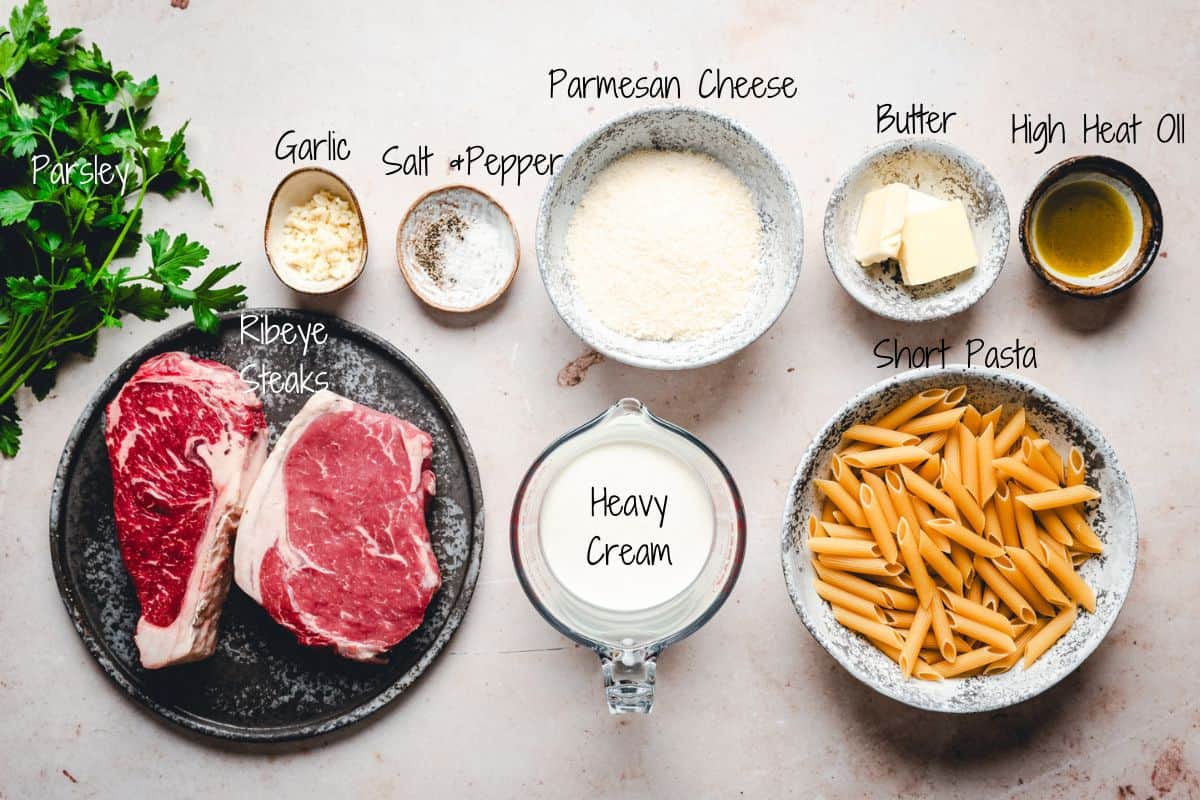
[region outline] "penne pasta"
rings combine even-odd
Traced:
[[[1035,616],[1054,616],[1057,612],[1055,606],[1049,603],[1028,579],[1027,575],[1020,570],[1010,556],[1006,558],[991,559],[992,564],[1005,580],[1009,582],[1034,611]],[[1023,619],[1018,615],[1017,619],[1024,624],[1028,624],[1034,621],[1027,616]]]
[[[1029,494],[1018,495],[1016,499],[1027,507],[1036,511],[1071,506],[1092,501],[1100,497],[1099,492],[1085,485],[1078,485],[1070,487],[1061,488]]]
[[[1016,547],[1008,547],[1006,552],[1016,569],[1031,585],[1038,595],[1051,605],[1061,607],[1071,604],[1068,599],[1034,557],[1026,550]]]
[[[920,531],[918,538],[918,552],[927,565],[943,579],[951,590],[960,595],[963,593],[964,583],[962,573],[948,557],[938,548],[924,531]]]
[[[1068,547],[1073,546],[1073,537],[1054,509],[1049,509],[1036,512],[1035,516],[1042,529],[1055,541]]]
[[[939,596],[935,595],[929,607],[931,614],[931,626],[936,647],[945,661],[953,663],[956,659],[958,651],[953,639],[953,634],[950,627],[949,618]]]
[[[982,416],[976,407],[972,404],[967,404],[961,423],[965,426],[972,437],[977,437],[980,433],[982,429]]]
[[[973,565],[973,556],[967,549],[956,543],[951,543],[950,556],[951,561],[959,571],[962,576],[963,580],[964,589],[974,584],[975,574],[975,569]],[[932,533],[932,529],[926,529],[926,533]]]
[[[1085,484],[1086,472],[1085,464],[1082,452],[1073,446],[1069,452],[1064,465],[1065,481],[1065,486],[1075,486]]]
[[[941,471],[942,460],[940,453],[935,453],[927,460],[915,471],[919,475],[927,481],[933,483],[937,481]]]
[[[1047,570],[1067,595],[1079,605],[1089,612],[1094,612],[1096,603],[1095,593],[1078,574],[1070,560],[1064,554],[1057,552],[1051,552],[1046,566]]]
[[[984,510],[985,519],[983,536],[990,542],[997,545],[1004,546],[1003,534],[1000,525],[998,512],[995,507],[994,503],[989,503]]]
[[[897,430],[904,433],[920,436],[951,429],[959,422],[965,412],[964,408],[952,408],[948,410],[916,417],[899,426]]]
[[[923,462],[932,456],[930,452],[914,445],[881,448],[844,457],[844,463],[858,469],[874,469],[902,464],[915,464]]]
[[[917,537],[920,531],[911,531],[906,520],[902,520],[898,527],[897,534],[902,559],[912,580],[921,607],[928,608],[933,598],[936,587],[926,568],[923,560],[920,555]]]
[[[1003,555],[1004,551],[1002,547],[987,540],[952,520],[944,518],[938,518],[925,523],[923,527],[927,531],[932,530],[942,534],[954,542],[971,551],[989,558]]]
[[[827,536],[827,533],[814,516],[810,515],[806,522],[806,528],[807,538],[811,539],[816,536]]]
[[[902,611],[893,609],[881,610],[881,612],[886,623],[891,627],[907,629],[911,627],[916,612]]]
[[[991,587],[985,586],[982,595],[981,603],[986,608],[993,611],[997,611],[1001,606],[999,598]],[[1013,625],[1014,632],[1017,626]],[[1021,624],[1025,624],[1023,621]]]
[[[873,541],[868,541],[836,537],[825,536],[808,540],[808,549],[813,553],[858,558],[881,558],[882,554],[878,545]]]
[[[878,427],[894,429],[945,399],[948,393],[945,389],[930,389],[922,392],[911,397],[883,417],[874,424]]]
[[[895,531],[898,521],[898,514],[892,502],[891,496],[883,479],[873,472],[864,471],[862,475],[862,482],[870,486],[873,492],[875,500],[882,508],[887,526],[890,531]]]
[[[961,655],[954,661],[947,660],[933,665],[931,667],[944,678],[958,677],[987,665],[1005,657],[1008,653],[989,646],[975,649]]]
[[[1013,508],[1016,525],[1021,546],[1035,557],[1041,563],[1045,565],[1047,556],[1035,523],[1033,513],[1028,507],[1018,503],[1014,503]]]
[[[1016,648],[1012,636],[985,624],[979,622],[954,611],[948,611],[947,615],[951,626],[951,630],[965,636],[970,639],[990,645],[1005,654],[1013,652]]]
[[[837,454],[831,460],[830,471],[835,481],[837,481],[851,498],[857,498],[860,481],[852,469],[845,464],[843,454]]]
[[[898,558],[898,552],[896,540],[888,526],[883,510],[875,495],[874,490],[868,484],[861,484],[859,494],[859,503],[866,517],[869,528],[877,544],[883,558],[889,562],[896,562]]]
[[[862,558],[827,555],[817,555],[820,563],[832,569],[855,573],[882,576],[894,576],[899,574],[903,569],[901,565],[895,562],[889,562],[882,558]]]
[[[928,435],[921,439],[918,446],[926,450],[932,454],[938,453],[944,446],[949,436],[948,431],[942,430]]]
[[[1072,627],[1077,617],[1077,608],[1073,605],[1061,612],[1030,638],[1026,644],[1023,665],[1025,669],[1029,669],[1040,657]]]
[[[955,507],[977,533],[982,533],[984,529],[985,518],[981,508],[965,485],[961,481],[959,476],[944,463],[941,476],[941,489],[952,501]]]
[[[1005,456],[1019,440],[1024,430],[1026,422],[1026,417],[1024,408],[1019,408],[1004,426],[997,431],[994,440],[994,452],[996,459]]]
[[[856,595],[875,605],[893,607],[886,590],[855,575],[830,568],[814,560],[813,565],[817,578],[831,585]]]
[[[1060,478],[1033,443],[1031,438],[1024,438],[1021,443],[1021,456],[1027,465],[1050,481],[1057,487],[1060,482]]]
[[[1052,479],[1060,483],[1065,483],[1065,468],[1064,461],[1051,444],[1046,439],[1037,439],[1032,443],[1038,452],[1045,461],[1050,467],[1053,472]]]
[[[953,613],[987,626],[996,630],[1011,638],[1015,635],[1011,624],[1007,618],[1002,614],[970,599],[955,595],[943,586],[939,591],[944,604]],[[970,638],[980,638],[974,636]]]
[[[905,677],[912,675],[920,658],[921,647],[931,626],[932,616],[931,610],[927,607],[921,607],[915,613],[912,623],[904,637],[904,642],[897,661]]]
[[[979,478],[979,464],[975,434],[964,424],[960,423],[956,430],[959,441],[959,457],[961,468],[959,476],[963,485],[977,504],[980,497]]]
[[[947,442],[942,451],[941,455],[943,462],[943,472],[947,467],[957,475],[961,475],[961,469],[962,469],[959,446],[960,442],[957,436],[952,434],[948,437]]]
[[[831,537],[840,538],[873,541],[873,536],[870,530],[844,524],[829,522],[820,522],[816,525],[826,535]]]
[[[947,517],[957,518],[958,512],[952,499],[928,481],[919,476],[906,466],[901,465],[900,470],[901,476],[907,489],[916,497],[927,503]]]
[[[1103,551],[1103,543],[1094,532],[1082,514],[1075,507],[1064,507],[1056,510],[1057,514],[1072,535],[1076,549],[1095,554]]]
[[[878,640],[896,648],[902,647],[903,641],[895,630],[880,622],[866,617],[834,604],[832,607],[835,618],[845,627],[869,637]]]
[[[1027,627],[1015,640],[1016,648],[1014,652],[997,661],[990,663],[984,670],[985,675],[1007,671],[1020,662],[1024,654],[1027,643],[1046,623],[1043,621]]]
[[[996,473],[992,464],[994,445],[994,433],[992,424],[988,423],[982,431],[976,444],[976,458],[978,478],[978,493],[976,497],[980,504],[986,507],[993,497],[997,488]]]
[[[838,482],[818,479],[813,482],[845,517],[852,524],[858,527],[867,527],[867,521],[864,513],[857,501]]]
[[[1036,618],[1035,613],[1030,605],[1011,583],[1007,581],[992,562],[977,556],[974,560],[974,565],[979,576],[984,582],[994,590],[1003,603],[1015,613],[1022,621],[1031,622]]]
[[[886,606],[897,610],[914,611],[919,607],[919,600],[916,595],[907,591],[902,591],[892,587],[883,587],[886,599]]]
[[[885,473],[884,480],[885,490],[898,517],[907,520],[910,528],[914,530],[920,530],[920,522],[908,492],[903,485],[899,472],[895,470],[889,470]]]
[[[915,435],[902,433],[893,429],[878,426],[858,424],[852,426],[842,434],[844,440],[863,442],[883,447],[891,448],[917,445],[921,439]]]
[[[993,460],[993,466],[1003,475],[1020,483],[1036,492],[1050,491],[1058,488],[1057,484],[1014,457],[1004,457]]]
[[[1104,547],[1089,523],[1084,506],[1100,497],[1087,483],[1084,454],[1074,447],[1061,453],[1033,428],[1024,408],[1016,407],[1003,425],[1004,405],[982,414],[961,385],[952,389],[929,389],[912,396],[873,423],[852,424],[842,433],[842,446],[831,460],[827,478],[815,479],[817,514],[806,519],[804,544],[809,550],[817,595],[829,605],[837,622],[862,636],[896,664],[906,678],[933,680],[997,674],[1024,662],[1027,669],[1073,625],[1080,609],[1095,610],[1097,596],[1075,569]]]
[[[818,595],[835,607],[839,606],[865,617],[882,623],[885,619],[884,614],[878,606],[857,595],[818,579],[813,582]]]
[[[1020,542],[1009,486],[1007,482],[1000,482],[997,486],[994,502],[1000,524],[1003,543],[1006,546],[1018,546]]]
[[[985,427],[990,424],[994,430],[998,430],[1000,425],[1000,421],[1003,411],[1003,406],[1001,405],[982,415],[981,420],[981,425]]]
[[[967,388],[965,385],[959,385],[950,389],[939,403],[931,408],[931,412],[937,412],[950,410],[954,409],[962,403],[966,396]]]

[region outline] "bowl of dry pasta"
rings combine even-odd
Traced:
[[[1138,532],[1132,491],[1113,451],[1101,432],[1077,409],[1045,389],[1015,374],[953,366],[907,372],[874,385],[851,400],[824,426],[803,457],[790,488],[782,535],[782,560],[788,591],[804,624],[820,644],[855,677],[889,697],[922,709],[960,713],[987,711],[1022,702],[1046,690],[1077,668],[1097,647],[1115,621],[1129,589],[1136,562]]]

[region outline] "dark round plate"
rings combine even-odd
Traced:
[[[198,732],[225,739],[262,742],[298,739],[324,734],[363,719],[396,698],[426,670],[461,622],[479,574],[483,535],[483,502],[476,463],[465,433],[443,396],[407,357],[379,337],[337,318],[290,309],[257,309],[223,315],[219,336],[205,335],[189,324],[168,332],[137,352],[107,379],[85,409],[67,441],[54,484],[50,516],[50,548],[62,599],[84,643],[108,676],[129,695],[161,717]],[[325,374],[330,389],[358,402],[413,422],[433,436],[437,489],[426,518],[444,583],[431,602],[421,627],[388,653],[384,664],[359,663],[301,644],[235,585],[223,610],[217,652],[205,661],[156,670],[142,669],[133,637],[140,606],[119,553],[113,516],[111,476],[103,434],[105,406],[143,361],[171,349],[218,361],[240,370],[254,364],[253,372]],[[310,344],[306,355],[300,342],[261,343],[242,335],[242,315],[267,315],[272,323],[323,323],[329,336],[325,344]],[[293,393],[261,392],[272,443],[313,390],[311,386]]]

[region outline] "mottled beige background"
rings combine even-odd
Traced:
[[[719,796],[1182,797],[1200,796],[1197,480],[1197,146],[1083,147],[1076,138],[1079,114],[1187,111],[1192,137],[1200,137],[1198,15],[1194,2],[929,3],[479,3],[375,3],[196,0],[179,12],[165,0],[49,2],[56,26],[81,25],[118,65],[163,79],[156,114],[169,126],[191,117],[191,152],[213,181],[215,210],[192,198],[152,209],[152,220],[200,236],[219,262],[239,259],[255,305],[298,303],[268,272],[259,238],[268,195],[287,168],[270,154],[282,129],[337,130],[351,139],[353,160],[338,166],[365,204],[372,247],[365,277],[347,296],[317,304],[382,333],[418,360],[456,406],[478,454],[489,512],[483,572],[471,610],[449,650],[413,691],[369,723],[332,741],[256,754],[191,738],[145,714],[110,684],[79,642],[57,595],[46,545],[49,486],[67,432],[91,393],[114,366],[165,327],[135,322],[105,337],[98,360],[67,368],[52,400],[23,407],[28,437],[20,459],[0,465],[0,797],[443,797]],[[953,342],[960,359],[968,336],[1037,345],[1039,367],[1025,373],[1085,409],[1115,445],[1135,487],[1144,544],[1132,595],[1109,639],[1078,672],[1040,700],[976,718],[941,717],[901,707],[855,682],[807,635],[786,597],[779,563],[778,532],[785,488],[809,437],[849,395],[892,372],[874,368],[872,343],[893,334],[911,343]],[[440,174],[447,154],[476,142],[494,149],[562,151],[629,103],[548,101],[546,70],[652,73],[656,67],[692,82],[703,67],[800,76],[802,99],[712,104],[745,122],[791,169],[805,207],[806,255],[795,297],[779,323],[759,343],[725,364],[686,374],[660,374],[601,363],[575,389],[556,386],[557,371],[584,350],[552,311],[538,279],[532,241],[542,180],[518,188],[472,179],[508,206],[527,248],[512,291],[494,312],[465,323],[428,315],[408,293],[392,259],[391,238],[404,210],[417,194],[449,178],[386,179],[377,158],[388,144],[433,146]],[[652,718],[610,718],[603,705],[596,659],[553,632],[528,604],[514,577],[505,535],[512,494],[526,466],[550,440],[622,395],[635,395],[705,439],[728,463],[745,494],[751,535],[744,572],[729,605],[702,632],[661,657],[659,704]],[[838,288],[822,256],[820,226],[830,184],[873,143],[875,103],[922,101],[959,112],[949,137],[994,171],[1015,213],[1041,172],[1066,155],[1097,150],[1128,160],[1156,186],[1167,216],[1163,251],[1149,277],[1131,293],[1098,305],[1064,300],[1039,285],[1014,244],[997,287],[971,312],[944,323],[908,327],[872,317]],[[1009,113],[1050,111],[1072,124],[1072,141],[1038,156],[1009,143]]]

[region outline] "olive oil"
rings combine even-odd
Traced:
[[[1133,219],[1125,200],[1115,188],[1099,180],[1079,180],[1053,188],[1042,202],[1034,220],[1033,234],[1039,256],[1048,268],[1067,276],[1085,278],[1099,274],[1119,261],[1133,240]]]

